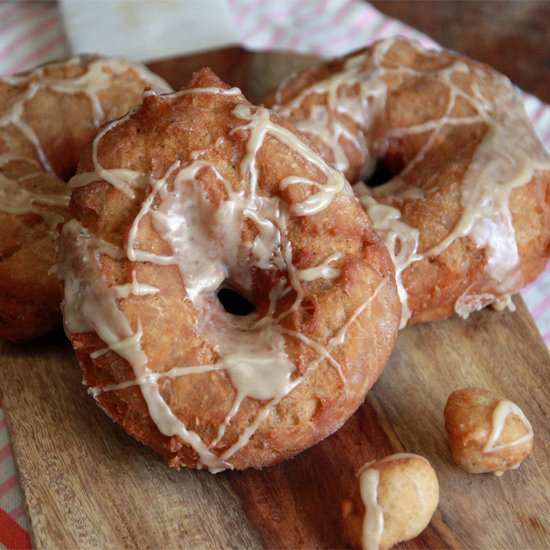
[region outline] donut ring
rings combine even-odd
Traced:
[[[128,432],[167,458],[172,467],[208,468],[213,471],[231,468],[261,467],[288,458],[335,431],[357,408],[382,369],[395,340],[400,313],[391,260],[342,175],[328,166],[291,126],[266,109],[249,104],[238,89],[226,85],[206,68],[195,74],[188,88],[171,95],[145,94],[142,105],[133,113],[104,127],[82,157],[76,176],[72,180],[71,219],[61,232],[58,272],[65,283],[64,316],[66,329],[84,371],[84,378],[103,409]],[[256,311],[242,317],[225,311],[216,293],[223,285],[236,289],[254,305]]]
[[[102,123],[125,114],[134,105],[140,102],[143,89],[151,85],[159,91],[170,91],[169,86],[141,65],[116,58],[108,59],[91,56],[85,56],[41,67],[25,74],[0,79],[0,337],[19,342],[42,335],[61,324],[60,295],[58,280],[48,272],[55,262],[56,254],[54,240],[57,236],[57,225],[65,220],[69,199],[69,191],[65,183],[75,172],[78,159],[84,147],[94,136]]]
[[[550,158],[536,137],[515,90],[507,78],[481,64],[449,52],[426,50],[413,41],[401,38],[384,40],[370,47],[310,69],[288,80],[263,103],[304,132],[333,166],[344,171],[351,183],[370,178],[378,165],[391,173],[389,181],[375,188],[359,182],[354,189],[393,256],[403,311],[402,324],[444,319],[456,312],[463,317],[501,298],[510,296],[539,275],[550,256]]]

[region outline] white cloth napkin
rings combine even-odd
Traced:
[[[239,32],[233,24],[229,7],[225,0],[165,0],[147,1],[125,0],[61,0],[60,5],[68,40],[74,52],[92,52],[107,55],[122,55],[135,60],[150,60],[215,48],[229,44],[239,44]]]
[[[277,49],[328,56],[340,55],[374,40],[399,33],[418,39],[425,45],[436,46],[433,41],[421,33],[383,15],[361,0],[285,0],[269,1],[247,0],[163,0],[149,1],[123,0],[61,0],[60,5],[69,42],[74,52],[93,52],[109,55],[123,55],[136,60],[149,60],[239,43],[252,50]]]

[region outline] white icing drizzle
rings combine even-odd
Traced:
[[[331,152],[333,165],[340,170],[347,170],[349,163],[342,144],[351,144],[363,158],[367,170],[375,164],[371,156],[385,152],[374,145],[375,130],[386,117],[387,85],[385,76],[407,75],[436,81],[445,85],[449,92],[447,108],[441,118],[406,127],[390,129],[382,138],[387,139],[425,132],[431,132],[424,145],[399,176],[379,187],[371,189],[356,184],[355,190],[379,234],[386,242],[395,263],[400,297],[403,304],[402,329],[411,316],[406,289],[402,282],[402,274],[412,263],[441,254],[458,238],[470,237],[486,254],[485,280],[475,282],[455,303],[455,312],[464,317],[492,302],[499,296],[512,293],[520,288],[523,282],[519,257],[509,206],[510,195],[514,189],[526,185],[532,178],[535,171],[550,169],[550,159],[533,132],[514,88],[505,77],[493,73],[495,98],[492,102],[484,96],[477,84],[473,84],[471,93],[467,93],[455,83],[454,75],[473,72],[483,80],[488,76],[482,69],[470,67],[459,58],[443,69],[422,71],[403,66],[389,68],[382,66],[386,56],[398,39],[386,39],[375,44],[370,53],[361,53],[347,59],[341,71],[311,85],[287,102],[273,107],[281,116],[290,120],[306,133],[320,140]],[[398,201],[423,197],[406,183],[407,174],[421,161],[436,142],[444,127],[482,123],[488,128],[475,153],[461,184],[461,203],[463,212],[457,224],[439,244],[422,252],[418,251],[419,231],[402,221],[400,209],[376,203],[376,199],[391,196]],[[467,103],[477,114],[458,117],[452,115],[457,99]],[[310,101],[311,109],[303,114],[303,101],[319,96],[319,101]],[[421,55],[426,52],[416,42],[409,42]],[[275,96],[280,104],[282,91]]]
[[[17,180],[11,179],[0,173],[0,212],[11,214],[35,213],[41,215],[52,232],[63,219],[61,213],[55,212],[55,208],[64,209],[69,205],[69,191],[59,194],[46,194],[30,191],[21,185],[22,181],[36,175],[37,177],[44,171],[53,174],[52,166],[35,131],[24,119],[25,105],[42,90],[46,89],[69,95],[84,94],[89,98],[93,113],[93,122],[97,128],[105,122],[109,114],[104,112],[98,95],[111,86],[113,74],[123,74],[130,70],[136,73],[139,78],[159,92],[166,93],[172,91],[167,83],[139,63],[132,63],[122,58],[89,58],[85,57],[76,57],[64,62],[45,65],[25,74],[1,78],[0,82],[13,86],[21,87],[21,91],[0,116],[0,132],[10,126],[17,128],[32,145],[37,158],[21,158],[18,154],[11,150],[10,139],[4,139],[4,148],[8,149],[1,155],[2,167],[12,161],[26,161],[37,165],[36,174],[30,174]],[[79,66],[85,67],[85,71],[78,77],[68,78],[52,76],[51,69]]]
[[[512,312],[516,312],[516,307],[510,295],[507,295],[494,301],[491,305],[493,309],[500,312],[506,310],[508,310]]]
[[[197,94],[208,94],[230,96],[240,96],[242,92],[239,88],[235,87],[228,89],[220,87],[212,86],[207,87],[187,89],[184,89],[173,93],[171,97],[178,97],[186,95]],[[147,95],[156,95],[156,93],[151,90]]]
[[[116,296],[119,298],[126,298],[131,295],[140,296],[144,296],[157,294],[159,291],[159,289],[150,285],[144,284],[140,284],[137,280],[136,276],[135,271],[132,271],[132,282],[124,285],[119,285],[115,287]]]
[[[24,74],[1,78],[3,81],[11,85],[22,86],[29,86],[23,97],[12,105],[12,109],[1,118],[20,118],[25,102],[35,96],[41,89],[48,88],[60,93],[72,95],[82,93],[88,96],[92,105],[94,116],[94,123],[97,128],[105,122],[108,113],[104,112],[98,94],[111,86],[113,74],[123,74],[129,70],[135,72],[141,80],[147,83],[158,93],[169,93],[173,90],[163,79],[146,68],[143,64],[129,61],[122,57],[98,58],[88,58],[84,56],[76,56],[66,61],[48,64]],[[52,70],[81,65],[86,65],[86,70],[79,76],[71,78],[57,77],[50,74]]]
[[[255,166],[255,159],[258,151],[268,134],[308,160],[311,164],[317,168],[326,179],[326,183],[321,186],[318,181],[313,181],[300,176],[289,176],[280,181],[280,188],[284,189],[290,185],[301,184],[310,185],[318,190],[301,202],[289,208],[291,214],[298,216],[312,215],[322,211],[331,203],[334,196],[344,188],[345,180],[342,174],[329,168],[323,160],[303,141],[285,127],[272,121],[270,111],[261,107],[254,107],[244,104],[238,104],[233,111],[234,116],[247,121],[243,125],[236,127],[233,132],[247,130],[251,131],[247,146],[247,154],[242,162],[243,172],[249,171],[250,175],[250,183],[252,194],[256,191],[258,175]]]
[[[414,262],[423,258],[418,252],[419,230],[401,221],[401,213],[399,209],[376,201],[369,193],[368,189],[364,183],[360,182],[354,186],[354,190],[367,214],[371,220],[377,232],[387,247],[395,267],[395,277],[399,296],[402,306],[402,313],[400,325],[400,329],[404,329],[412,314],[408,302],[408,294],[402,280],[403,271]]]
[[[363,502],[365,506],[365,512],[362,531],[362,548],[365,550],[378,550],[382,536],[384,525],[384,517],[382,508],[378,503],[378,487],[380,474],[378,470],[374,468],[368,468],[360,474],[360,491]]]
[[[299,281],[313,281],[320,278],[328,280],[337,279],[341,274],[339,268],[331,266],[331,263],[338,261],[342,256],[339,254],[334,254],[330,256],[323,262],[317,266],[309,268],[296,270],[296,276]]]
[[[109,348],[103,348],[91,353],[90,354],[90,358],[95,359],[102,356],[107,354],[109,352]]]
[[[92,149],[93,172],[76,175],[69,183],[73,188],[103,179],[132,199],[137,188],[150,190],[131,226],[123,251],[95,237],[75,219],[63,227],[58,275],[65,281],[64,311],[66,328],[71,333],[94,331],[115,352],[128,361],[136,376],[132,380],[92,389],[93,396],[138,385],[154,422],[163,435],[178,437],[196,451],[199,467],[205,466],[214,472],[231,467],[230,458],[248,443],[275,406],[303,381],[285,351],[285,337],[293,337],[311,348],[317,356],[308,367],[308,373],[325,361],[335,369],[345,387],[344,371],[327,348],[342,345],[351,326],[377,296],[380,286],[350,317],[327,346],[282,326],[281,321],[299,307],[305,295],[304,285],[317,279],[334,280],[340,276],[340,254],[332,254],[311,267],[297,268],[292,261],[292,247],[285,232],[290,216],[309,216],[323,211],[346,185],[343,176],[325,164],[314,151],[290,130],[273,120],[268,109],[237,103],[232,112],[235,122],[232,132],[246,135],[246,152],[240,163],[242,189],[233,189],[213,163],[202,159],[203,151],[194,151],[187,166],[177,160],[160,179],[126,169],[105,168],[99,163],[98,150],[100,142],[113,128],[127,120],[130,115],[106,125],[95,138]],[[100,261],[104,255],[166,266],[175,265],[180,272],[187,294],[197,311],[195,332],[211,343],[219,358],[211,364],[175,367],[165,372],[157,372],[148,366],[149,358],[143,348],[143,327],[131,328],[117,301],[131,294],[139,296],[161,293],[157,288],[137,281],[134,270],[131,283],[108,287],[101,273]],[[174,415],[162,395],[158,384],[160,380],[215,371],[225,371],[235,391],[233,403],[213,440],[206,443]],[[311,187],[311,194],[298,204],[288,205],[282,198],[258,196],[257,156],[267,139],[275,139],[316,168],[320,175],[315,181],[291,175],[280,182],[280,188],[299,184]],[[270,292],[268,313],[261,317],[257,312],[241,317],[228,314],[220,304],[215,292],[227,281],[246,294],[251,291],[251,267],[278,270],[284,274]],[[218,457],[214,451],[246,398],[262,402],[255,417],[241,432],[234,443]],[[149,216],[157,233],[170,246],[171,254],[159,255],[137,247],[139,226]],[[216,205],[207,195],[200,178],[208,172],[220,186],[226,196]],[[191,94],[239,95],[240,90],[209,87],[184,90],[170,97]],[[252,244],[240,242],[241,228],[246,219],[258,230]],[[276,316],[277,303],[292,291],[296,296],[292,305]]]
[[[363,312],[377,296],[380,291],[385,284],[385,280],[382,280],[377,286],[372,294],[358,307],[356,309],[335,335],[329,340],[329,344],[334,345],[343,345],[348,330],[350,326],[354,323],[358,316],[362,314]]]
[[[42,193],[30,191],[21,185],[22,181],[28,180],[32,177],[39,177],[41,172],[26,175],[24,178],[13,179],[7,177],[0,171],[0,211],[8,214],[21,215],[31,213],[40,215],[44,220],[50,231],[54,231],[57,225],[63,221],[63,216],[60,212],[67,208],[69,204],[70,197],[68,192],[58,193]],[[25,160],[5,155],[0,155],[0,170],[6,164],[15,160]]]
[[[506,400],[501,400],[494,409],[492,416],[492,427],[486,443],[483,449],[483,453],[488,453],[497,452],[507,448],[517,446],[532,440],[534,435],[531,424],[521,409],[513,402]],[[512,414],[517,416],[525,426],[528,431],[525,435],[507,443],[496,445],[503,433],[508,416]]]

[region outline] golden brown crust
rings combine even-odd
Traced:
[[[529,436],[531,427],[526,425],[522,418],[513,412],[505,417],[504,428],[494,446],[495,450],[490,451],[485,449],[490,435],[495,428],[494,413],[499,403],[505,401],[503,397],[483,389],[474,387],[454,391],[449,397],[444,411],[445,425],[449,438],[453,460],[464,470],[472,473],[503,472],[507,470],[517,468],[532,450],[533,446],[533,438]],[[516,445],[512,444],[527,436],[527,441]]]
[[[306,134],[330,163],[335,161],[335,150],[311,121],[315,119],[314,108],[326,108],[334,126],[346,129],[338,140],[350,164],[344,172],[351,183],[357,182],[366,165],[383,164],[392,176],[392,182],[406,184],[393,192],[373,189],[376,200],[400,210],[400,221],[419,231],[417,255],[422,257],[405,269],[402,278],[411,312],[410,324],[443,319],[457,312],[464,315],[502,296],[516,292],[542,272],[550,255],[550,163],[546,157],[544,169],[535,169],[533,176],[511,192],[509,204],[520,264],[513,274],[504,274],[504,284],[488,276],[488,250],[478,244],[467,230],[465,237],[457,230],[457,238],[437,254],[429,253],[463,222],[465,183],[474,158],[489,131],[492,116],[503,116],[509,108],[519,122],[503,121],[509,132],[502,140],[517,142],[519,147],[528,140],[537,143],[533,130],[527,131],[528,122],[520,101],[515,95],[509,82],[490,68],[450,52],[425,50],[405,39],[397,39],[392,42],[386,41],[305,71],[293,78],[265,99],[264,104],[275,108],[286,119],[297,124],[304,123]],[[365,76],[372,92],[364,106],[368,123],[361,125],[358,115],[349,114],[349,97],[358,97],[360,86],[356,83],[330,88],[334,103],[324,91],[336,77],[345,71],[347,61],[365,55],[367,69]],[[497,156],[510,157],[505,141],[486,162],[507,164]],[[433,122],[442,121],[446,116],[456,120],[471,118],[471,123],[444,123],[434,131]],[[451,81],[458,94],[453,98],[445,71],[453,69]],[[521,170],[511,165],[508,169],[509,181],[513,181]],[[482,118],[473,106],[481,97],[483,101]],[[496,195],[500,183],[495,179],[495,203],[508,200]],[[494,171],[489,170],[478,177],[484,179],[494,177]],[[420,197],[406,196],[407,188]],[[382,97],[386,97],[383,109],[378,109]],[[514,263],[514,257],[510,251],[509,265]],[[409,129],[426,126],[425,131]]]
[[[290,457],[336,430],[356,409],[379,374],[394,343],[400,310],[396,294],[391,260],[347,185],[325,209],[314,215],[292,216],[288,218],[287,237],[292,249],[292,264],[301,270],[317,264],[331,254],[339,254],[339,278],[331,280],[320,278],[302,284],[304,295],[297,310],[289,310],[297,297],[293,291],[277,302],[275,316],[287,312],[279,324],[286,331],[295,332],[329,350],[333,359],[328,361],[318,349],[297,337],[287,336],[283,350],[295,365],[292,380],[303,376],[303,381],[274,407],[245,446],[228,459],[233,468],[261,467]],[[243,96],[208,93],[179,94],[145,97],[140,109],[105,134],[96,145],[99,163],[106,169],[123,168],[162,179],[176,161],[188,167],[200,149],[200,160],[215,169],[235,192],[240,192],[247,177],[240,172],[251,132],[234,129],[244,123],[232,113],[237,106],[250,105]],[[116,302],[131,327],[142,326],[141,347],[148,356],[147,368],[160,373],[172,368],[215,363],[220,357],[212,340],[200,327],[205,314],[189,297],[177,266],[102,257],[102,276],[109,287],[130,283],[133,277],[160,290],[154,296],[129,296]],[[182,424],[197,434],[217,457],[229,449],[269,402],[246,397],[228,426],[224,437],[217,443],[213,442],[236,398],[235,389],[225,369],[215,372],[162,379],[159,384],[163,398]],[[137,190],[134,199],[102,181],[74,189],[70,211],[94,236],[117,246],[127,243],[132,224],[151,192],[150,186]],[[102,392],[97,396],[102,408],[129,433],[167,458],[171,466],[197,467],[197,454],[177,436],[163,436],[151,419],[139,387]],[[282,188],[281,181],[294,174],[323,181],[319,169],[269,134],[256,155],[259,197],[280,197],[289,208],[297,205],[312,193],[310,185],[298,184]],[[94,333],[70,333],[87,385],[98,388],[136,378],[129,363],[112,351],[93,359],[90,354],[106,346]],[[247,296],[260,316],[267,315],[270,304],[269,293],[286,274],[284,270],[252,268],[249,275],[252,279]],[[168,256],[171,252],[148,213],[141,218],[135,240],[140,250]],[[227,195],[224,185],[207,168],[196,173],[193,183],[209,198],[205,206],[212,217]],[[244,218],[239,222],[241,241],[238,254],[250,255],[251,245],[258,234],[258,228]],[[188,88],[228,88],[207,69],[196,74]],[[328,342],[371,296],[373,301],[352,319],[343,345],[329,346]],[[78,173],[94,171],[90,146],[80,161]],[[271,120],[301,140],[299,132],[271,113]],[[228,326],[232,323],[231,315],[224,313]]]
[[[437,507],[439,500],[439,486],[436,474],[428,461],[417,455],[397,454],[373,463],[368,467],[377,470],[379,477],[376,500],[383,514],[383,528],[379,543],[380,550],[386,550],[400,542],[409,540],[419,535],[428,525]],[[345,540],[354,548],[359,549],[363,548],[363,533],[365,513],[375,513],[374,509],[367,512],[361,493],[361,471],[359,471],[353,494],[342,502],[343,527]]]
[[[44,207],[44,211],[14,213],[0,212],[0,338],[7,338],[16,342],[28,340],[46,333],[61,324],[61,313],[59,306],[61,295],[57,278],[48,272],[54,264],[56,253],[53,236],[56,222],[63,222],[65,207],[61,206]],[[0,177],[4,176],[13,180],[20,179],[19,188],[32,192],[36,192],[43,196],[56,198],[66,196],[66,184],[55,176],[44,172],[36,173],[37,165],[24,161],[12,161],[0,168]],[[46,211],[47,221],[43,218]],[[3,182],[0,178],[0,187]]]
[[[49,273],[55,261],[54,241],[58,225],[65,219],[68,202],[68,190],[64,182],[74,174],[77,162],[84,147],[96,133],[98,124],[123,115],[140,101],[143,90],[149,84],[139,68],[126,62],[84,56],[67,62],[48,65],[25,74],[0,80],[0,115],[12,115],[13,122],[0,125],[0,309],[0,338],[22,341],[37,337],[60,325],[61,317],[59,306],[61,295],[57,279]],[[87,79],[91,73],[91,66],[101,65],[97,73],[97,83]],[[48,200],[53,198],[56,205],[49,205]],[[20,196],[23,191],[34,195]]]

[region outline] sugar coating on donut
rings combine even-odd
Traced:
[[[426,50],[414,41],[399,38],[380,41],[368,48],[308,70],[288,80],[264,102],[304,132],[334,166],[345,172],[350,181],[368,180],[378,162],[385,164],[393,176],[377,188],[358,182],[354,189],[392,255],[403,310],[402,328],[409,322],[443,319],[455,312],[463,317],[517,291],[543,271],[550,251],[550,159],[533,131],[517,93],[508,79],[487,67],[450,52]]]
[[[159,92],[170,92],[169,86],[139,63],[132,63],[121,58],[102,58],[95,56],[79,56],[63,62],[48,64],[27,73],[0,78],[0,336],[20,341],[43,334],[61,322],[59,304],[61,299],[57,281],[47,273],[55,261],[54,241],[57,237],[57,226],[64,221],[69,203],[69,190],[64,181],[74,174],[78,158],[87,142],[91,140],[101,124],[126,113],[130,107],[139,103],[144,87],[152,87]]]
[[[514,403],[492,392],[476,387],[454,391],[449,397],[444,412],[446,429],[449,436],[453,460],[464,470],[471,473],[493,473],[499,476],[509,469],[516,469],[532,450],[534,435],[532,426],[522,410]]]
[[[83,368],[85,379],[101,406],[130,433],[168,458],[170,465],[211,469],[260,467],[289,457],[336,430],[361,402],[381,370],[394,342],[400,311],[390,258],[342,175],[328,166],[294,128],[266,109],[249,104],[238,89],[228,87],[206,69],[196,74],[188,88],[169,96],[146,95],[140,109],[104,127],[81,162],[77,175],[71,181],[73,218],[62,230],[58,271],[65,283],[64,322]],[[227,313],[216,295],[225,285],[239,292],[255,306],[255,312],[241,317]]]
[[[400,542],[412,539],[420,534],[428,525],[439,503],[439,487],[437,477],[429,462],[421,456],[407,453],[398,453],[379,460],[367,463],[357,472],[357,482],[352,495],[342,503],[342,512],[345,538],[349,544],[355,548],[370,550],[385,550]]]

